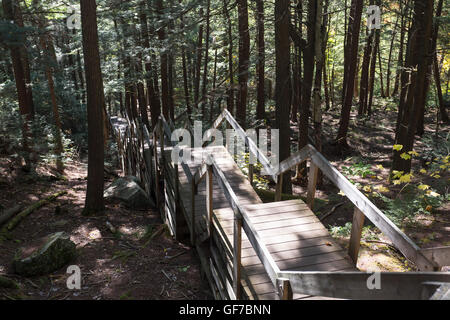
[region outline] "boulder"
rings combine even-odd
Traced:
[[[125,177],[116,179],[105,191],[104,194],[105,199],[117,199],[123,202],[127,207],[131,209],[142,210],[147,210],[151,208],[155,208],[155,204],[148,196],[145,191],[139,186],[139,181],[136,177],[130,176]]]
[[[34,276],[47,274],[59,269],[76,257],[76,245],[70,239],[69,235],[64,232],[57,232],[41,239],[40,244],[34,247],[22,248],[19,256],[16,256],[13,262],[13,266],[16,273],[23,276]]]

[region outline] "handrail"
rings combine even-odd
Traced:
[[[382,299],[390,300],[409,299],[427,299],[430,297],[424,296],[423,290],[426,282],[450,282],[450,273],[446,272],[382,272],[378,274],[374,274],[361,272],[324,272],[306,271],[302,272],[294,271],[281,271],[277,277],[288,279],[291,287],[294,292],[308,295],[322,296],[346,299],[369,300]],[[371,289],[369,288],[368,284],[377,285],[368,278],[378,276],[379,286]]]
[[[248,239],[263,265],[273,284],[276,285],[277,275],[280,271],[275,261],[261,239],[253,224],[248,216],[245,208],[240,204],[236,195],[232,189],[222,171],[215,161],[213,156],[209,155],[208,161],[211,165],[207,165],[212,168],[213,173],[232,208],[235,213],[235,219],[242,219],[242,227],[247,235]]]
[[[421,270],[433,271],[437,266],[430,261],[420,252],[420,248],[405,234],[379,209],[332,165],[311,145],[308,146],[312,162],[319,167],[322,172],[335,184],[360,211],[371,220],[372,223],[391,239],[398,248],[406,257],[417,264]]]
[[[224,109],[223,112],[226,118],[229,123],[236,131],[249,147],[249,151],[255,156],[256,156],[258,160],[263,166],[266,171],[272,178],[276,182],[278,182],[278,176],[274,173],[274,169],[267,158],[261,150],[257,146],[253,140],[246,134],[242,128],[238,123],[233,117],[227,109]]]

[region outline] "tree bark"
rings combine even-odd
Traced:
[[[279,146],[280,157],[278,161],[282,161],[290,156],[290,130],[289,121],[291,100],[290,53],[290,44],[289,29],[290,27],[289,0],[280,0],[275,2],[275,43],[276,65],[276,127],[280,130],[279,135],[280,139]],[[282,193],[292,193],[292,187],[290,177],[290,170],[283,175]]]
[[[348,147],[347,141],[347,137],[349,122],[354,90],[353,84],[355,80],[357,59],[357,54],[362,11],[363,4],[363,0],[352,0],[352,10],[349,21],[346,49],[347,54],[345,58],[348,62],[344,64],[349,67],[345,71],[347,75],[346,83],[344,83],[345,93],[343,101],[340,124],[338,134],[336,140],[337,144],[343,147]]]
[[[104,142],[103,119],[104,95],[98,41],[96,6],[95,0],[81,0],[82,35],[86,77],[87,99],[88,129],[88,174],[87,191],[84,211],[84,215],[91,215],[103,211],[104,207],[103,191],[104,187]]]
[[[248,7],[247,0],[237,0],[238,8],[239,49],[239,67],[238,69],[239,73],[238,77],[239,87],[239,96],[236,114],[236,119],[243,128],[246,128],[246,115],[247,109],[248,87],[248,77],[250,53],[250,41],[248,19]]]
[[[22,123],[22,144],[24,152],[25,168],[27,170],[32,170],[33,168],[32,164],[34,156],[33,155],[33,144],[30,126],[32,119],[32,109],[26,84],[26,72],[21,53],[22,45],[10,44],[9,46],[13,68],[18,98],[19,110]],[[2,1],[5,18],[17,25],[18,25],[16,16],[16,12],[19,5],[15,0],[4,0]]]
[[[256,118],[260,120],[265,119],[265,88],[264,84],[265,80],[265,38],[264,40],[265,32],[264,23],[265,19],[264,12],[264,0],[256,0],[256,17],[258,33],[257,36],[257,40],[258,56],[256,68],[257,78],[257,97]]]
[[[426,97],[425,93],[426,79],[429,63],[429,55],[431,43],[430,39],[432,35],[433,7],[433,0],[416,0],[414,3],[414,14],[412,28],[410,35],[410,44],[409,49],[410,63],[406,66],[410,68],[416,67],[416,71],[412,71],[408,92],[404,105],[410,107],[404,108],[397,134],[396,144],[404,146],[400,151],[394,150],[394,158],[392,166],[392,170],[402,171],[405,173],[409,173],[411,169],[411,159],[405,159],[401,157],[402,154],[413,150],[414,140],[420,112],[424,106]]]

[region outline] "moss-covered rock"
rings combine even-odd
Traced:
[[[13,262],[13,266],[16,273],[23,276],[32,276],[48,274],[59,269],[76,257],[76,245],[70,239],[69,235],[64,232],[58,232],[45,237],[42,242],[43,244],[33,249],[29,250],[22,249],[18,256],[16,256]]]
[[[139,181],[136,177],[130,176],[125,177],[116,179],[104,192],[105,199],[117,199],[123,202],[128,208],[132,209],[141,210],[145,210],[155,208],[155,205],[151,198],[149,198],[145,191],[139,185]]]

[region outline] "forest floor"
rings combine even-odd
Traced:
[[[426,184],[441,195],[448,195],[450,174],[447,168],[439,171],[439,178],[430,176],[433,159],[437,158],[437,152],[447,157],[450,153],[450,126],[440,126],[436,136],[436,124],[425,126],[425,133],[415,144],[414,150],[420,155],[413,159],[413,177],[410,185],[391,185],[388,180],[395,135],[396,112],[386,106],[373,115],[371,119],[358,119],[356,113],[351,114],[348,142],[352,148],[344,153],[331,144],[332,139],[336,137],[340,116],[338,112],[332,110],[324,116],[323,129],[323,153],[327,159],[354,183],[382,210],[389,208],[399,216],[395,224],[412,239],[421,248],[450,246],[450,201],[444,201],[430,211],[422,210],[415,212],[411,208],[418,195],[408,192],[414,184]],[[409,271],[416,270],[415,266],[401,255],[387,238],[366,219],[361,246],[358,268],[365,271]],[[324,217],[323,222],[342,246],[348,247],[354,206],[330,181],[324,178],[324,184],[317,189],[316,213],[320,219]],[[293,184],[293,192],[297,195],[306,196],[306,183]],[[371,197],[371,193],[381,188],[386,188],[382,195],[394,201],[383,202],[379,197]],[[435,114],[428,114],[425,123],[435,123]],[[298,129],[296,123],[292,123],[293,140],[296,140]],[[449,266],[442,270],[450,270]]]
[[[86,185],[87,168],[85,163],[74,161],[66,162],[65,179],[57,179],[50,166],[39,166],[36,175],[25,174],[16,163],[9,158],[0,158],[0,204],[7,209],[17,204],[29,205],[55,192],[67,190],[68,194],[35,211],[21,222],[11,233],[12,239],[0,243],[0,275],[8,275],[20,284],[20,290],[4,289],[0,288],[0,299],[52,299],[57,300],[92,299],[96,300],[107,299],[211,299],[207,283],[200,278],[200,264],[194,250],[172,239],[166,232],[159,214],[155,211],[131,211],[116,203],[107,203],[105,214],[99,217],[85,217],[81,215],[84,204]],[[67,278],[66,267],[49,275],[27,278],[14,275],[11,266],[12,261],[18,249],[33,243],[36,239],[58,231],[66,231],[77,245],[78,257],[71,264],[80,266],[82,279],[81,290],[69,290],[66,285]],[[107,220],[119,231],[120,236],[112,234],[106,225]],[[109,183],[115,177],[109,176]],[[151,239],[153,232],[157,235]]]

